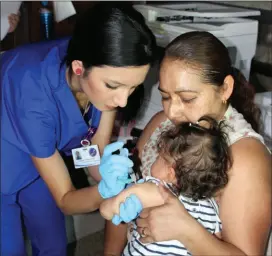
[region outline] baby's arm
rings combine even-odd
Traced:
[[[141,202],[144,210],[144,208],[147,208],[157,206],[164,204],[164,200],[160,193],[157,185],[153,183],[149,182],[144,182],[146,183],[141,183],[133,185],[126,189],[116,196],[105,200],[103,202],[100,206],[100,212],[103,217],[107,220],[111,220],[114,215],[115,214],[119,215],[119,210],[120,204],[126,200],[126,198],[133,194],[137,196]]]
[[[220,232],[216,233],[213,234],[217,237],[217,238],[222,240],[222,233]]]

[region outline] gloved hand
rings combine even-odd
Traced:
[[[101,163],[99,167],[99,171],[102,179],[98,185],[98,190],[100,194],[104,199],[112,197],[120,193],[124,189],[126,184],[130,182],[129,175],[129,169],[133,166],[133,162],[128,158],[128,150],[123,148],[124,144],[123,142],[116,142],[111,144],[110,144],[105,147],[103,157],[102,155]],[[120,149],[120,155],[113,155],[112,153]]]
[[[120,204],[119,212],[119,216],[115,214],[112,219],[112,223],[115,225],[119,225],[121,222],[125,222],[127,223],[135,219],[140,214],[143,209],[142,203],[136,195],[133,194],[126,198],[125,202]],[[144,182],[143,178],[136,183],[140,183]]]

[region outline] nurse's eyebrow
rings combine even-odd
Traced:
[[[119,81],[109,80],[109,82],[117,86],[127,86],[131,88],[135,88],[139,85],[134,85],[132,86],[118,82]]]
[[[176,91],[175,89],[175,93],[186,92],[191,92],[196,93],[198,92],[190,89],[177,89]],[[168,93],[168,92],[159,87],[158,86],[158,90],[163,93]]]
[[[108,81],[111,83],[112,83],[116,85],[123,86],[128,86],[125,84],[121,83],[117,81],[111,80]]]

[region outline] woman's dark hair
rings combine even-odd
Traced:
[[[180,60],[190,67],[198,70],[201,78],[204,83],[209,83],[218,86],[222,86],[227,75],[231,75],[234,79],[234,89],[232,94],[228,101],[239,112],[243,115],[247,122],[249,122],[254,130],[258,133],[259,129],[260,111],[254,103],[254,89],[247,81],[241,72],[232,66],[230,57],[227,49],[222,42],[210,33],[208,32],[203,32],[195,31],[182,34],[172,41],[166,48],[165,56]]]
[[[88,10],[78,19],[71,39],[69,43],[65,60],[69,68],[74,60],[79,60],[83,62],[83,65],[87,72],[93,67],[104,66],[120,67],[139,66],[150,64],[155,60],[156,42],[154,35],[148,27],[142,14],[135,10],[132,5],[127,3],[101,2]],[[129,97],[128,104],[123,110],[126,119],[128,115],[131,118],[137,111],[140,106],[141,100],[139,97],[143,97],[143,88],[139,88]]]
[[[232,160],[227,141],[227,136],[224,131],[225,123],[222,121],[219,123],[211,117],[205,116],[200,118],[197,124],[185,122],[169,130],[162,133],[158,141],[158,152],[174,168],[177,180],[176,191],[177,192],[196,200],[213,197],[216,193],[226,185],[228,181],[228,170],[232,165]]]

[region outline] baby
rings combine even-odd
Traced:
[[[218,207],[214,198],[227,183],[228,179],[227,171],[230,167],[232,162],[227,143],[227,138],[224,132],[224,122],[217,123],[217,121],[204,115],[196,124],[190,123],[183,123],[170,130],[163,132],[158,141],[158,156],[151,168],[151,173],[152,177],[146,177],[145,182],[135,184],[122,191],[119,195],[106,200],[101,204],[100,211],[102,216],[107,220],[111,220],[114,215],[119,213],[119,206],[129,196],[133,194],[137,196],[142,204],[143,208],[158,206],[164,204],[164,199],[159,191],[158,184],[162,183],[176,195],[192,217],[196,218],[206,229],[220,238],[220,232],[222,228],[221,222],[218,215]],[[179,255],[186,255],[190,254],[184,246],[179,241],[167,241],[154,243],[144,244],[140,242],[140,235],[137,231],[137,227],[134,221],[130,226],[127,245],[122,255],[159,255],[163,254],[168,255],[174,254]]]

